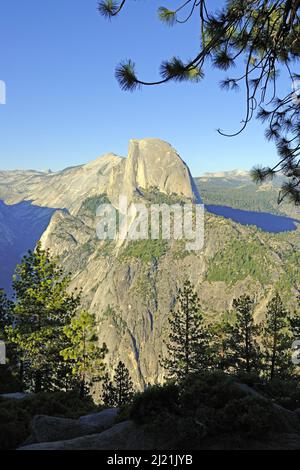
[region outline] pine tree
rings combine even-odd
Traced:
[[[61,355],[66,361],[70,361],[73,375],[79,380],[80,386],[80,396],[83,397],[93,382],[99,381],[103,376],[105,366],[103,361],[107,350],[105,343],[101,348],[98,344],[98,338],[96,330],[96,324],[94,315],[83,309],[79,315],[71,320],[70,324],[64,327],[64,333],[69,343],[68,347],[61,351]]]
[[[295,310],[294,314],[289,317],[291,327],[294,338],[294,340],[299,340],[300,338],[300,315],[299,311],[300,303],[300,294],[299,292],[297,296],[298,310]]]
[[[259,326],[254,324],[253,311],[254,302],[248,295],[244,295],[233,301],[233,307],[236,317],[234,324],[227,327],[226,355],[228,368],[240,372],[242,371],[248,373],[257,372],[260,365],[261,355],[259,346],[257,341],[259,332]]]
[[[21,356],[21,374],[27,388],[33,388],[36,393],[42,390],[51,390],[57,377],[57,372],[61,365],[62,359],[59,353],[65,345],[65,337],[63,333],[63,326],[69,323],[80,303],[80,294],[67,292],[70,282],[70,276],[64,274],[62,269],[50,255],[49,250],[43,250],[39,242],[35,251],[30,251],[23,258],[22,262],[17,266],[13,282],[13,286],[15,294],[14,319],[14,325],[6,329],[10,341],[16,345]]]
[[[132,381],[129,372],[124,363],[120,361],[117,366],[115,370],[113,379],[110,381],[108,374],[106,374],[103,385],[102,394],[102,399],[103,403],[107,406],[116,407],[120,407],[131,402],[134,394],[134,390]]]
[[[291,359],[292,352],[291,348],[292,344],[292,331],[288,312],[284,307],[280,296],[277,291],[267,306],[266,318],[263,329],[263,338],[262,342],[264,350],[264,362],[268,377],[272,380],[275,377],[285,378],[292,375],[294,367]]]
[[[218,322],[215,322],[209,325],[209,329],[211,333],[211,350],[212,364],[214,369],[218,369],[224,371],[230,366],[230,361],[228,357],[227,350],[227,345],[230,328],[231,312],[226,312],[221,318]]]
[[[103,403],[106,407],[114,407],[118,405],[116,405],[117,399],[116,394],[116,390],[114,385],[113,380],[111,380],[109,375],[110,374],[106,373],[103,380],[102,389],[101,399]]]
[[[12,312],[14,303],[8,299],[3,289],[0,288],[0,339],[6,340],[5,326],[6,327],[10,326],[13,322],[13,317]]]
[[[168,351],[168,357],[161,361],[161,365],[166,369],[168,378],[173,378],[177,380],[183,379],[191,373],[206,369],[211,361],[209,344],[210,336],[203,323],[203,317],[200,308],[199,298],[198,297],[189,281],[185,281],[182,289],[179,290],[177,298],[177,308],[172,310],[169,318],[170,332],[168,340],[166,344]]]

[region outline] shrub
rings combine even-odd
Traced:
[[[272,399],[274,401],[280,405],[291,410],[294,410],[300,407],[300,395],[299,380],[285,380],[274,378],[273,380],[262,385],[257,387],[258,391],[268,398]]]
[[[266,436],[268,432],[277,431],[275,411],[272,403],[253,395],[249,395],[238,387],[235,377],[231,377],[221,372],[207,373],[190,375],[185,381],[178,385],[170,384],[150,388],[136,397],[128,415],[139,424],[144,424],[146,431],[150,433],[159,446],[166,449],[203,448],[208,439],[210,443],[221,443],[227,441],[226,445],[241,446],[246,445],[247,439]]]
[[[221,372],[209,372],[211,373],[203,372],[205,373],[191,375],[183,382],[182,387],[181,404],[184,409],[193,410],[197,409],[199,406],[217,409],[224,407],[230,400],[243,397],[245,393],[237,387],[233,378]]]
[[[138,423],[143,424],[152,421],[158,417],[162,412],[175,414],[178,412],[179,398],[179,389],[177,385],[171,383],[163,386],[154,386],[150,387],[143,392],[136,395],[133,401],[130,412],[130,417]]]
[[[146,430],[151,436],[156,445],[157,448],[164,448],[178,450],[195,449],[199,446],[199,442],[207,435],[207,427],[194,416],[179,416],[168,412],[162,411],[159,415],[153,418],[153,420],[146,425]]]
[[[253,437],[259,437],[272,430],[274,422],[274,411],[272,405],[264,400],[253,396],[247,396],[242,398],[233,400],[226,404],[219,414],[217,419],[218,423],[217,429],[219,433],[236,433],[244,438]]]
[[[26,397],[22,400],[0,399],[0,449],[13,449],[19,446],[28,436],[30,432],[30,423],[33,417],[40,414],[54,416],[70,418],[77,418],[82,415],[99,410],[95,405],[90,397],[83,399],[79,398],[78,394],[74,392],[55,392],[51,393],[42,393]]]
[[[11,393],[18,392],[22,391],[22,385],[21,383],[11,371],[7,365],[0,365],[0,393]]]

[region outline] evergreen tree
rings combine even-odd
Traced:
[[[69,323],[80,303],[80,294],[67,292],[70,282],[70,276],[64,274],[62,269],[50,255],[49,250],[43,250],[39,242],[35,251],[29,251],[20,264],[17,266],[13,282],[13,286],[15,294],[14,319],[14,326],[6,328],[10,341],[16,345],[21,356],[21,373],[27,388],[33,387],[34,391],[49,390],[54,386],[61,386],[57,381],[57,372],[60,368],[62,361],[60,351],[65,345],[65,337],[63,333],[63,327]]]
[[[254,302],[248,295],[245,295],[233,300],[233,306],[236,316],[234,324],[227,327],[226,353],[227,359],[227,366],[231,369],[248,373],[257,372],[260,366],[261,356],[260,349],[257,340],[259,332],[259,326],[254,324],[253,311]]]
[[[185,281],[182,289],[179,290],[177,298],[178,307],[172,310],[169,318],[170,332],[168,340],[166,343],[168,351],[168,357],[161,361],[161,365],[166,369],[168,377],[178,380],[185,378],[187,374],[206,369],[211,361],[209,343],[210,335],[204,325],[198,297],[189,281]]]
[[[0,288],[0,339],[1,339],[5,340],[6,338],[5,327],[12,325],[13,321],[13,316],[12,312],[13,308],[13,302],[8,299],[3,289]]]
[[[227,347],[228,337],[230,332],[230,328],[231,312],[226,312],[220,320],[209,325],[209,329],[211,333],[211,339],[212,337],[211,346],[211,353],[213,368],[218,369],[224,371],[230,366],[230,361],[228,357],[227,351]]]
[[[292,343],[292,332],[289,318],[289,314],[283,305],[280,295],[276,292],[272,299],[270,301],[267,306],[266,318],[263,329],[263,338],[262,342],[264,349],[264,358],[265,366],[268,376],[271,380],[275,377],[287,377],[293,374],[292,353],[291,349]]]
[[[107,373],[104,379],[102,393],[102,397],[103,403],[107,406],[116,407],[120,407],[131,402],[134,394],[134,390],[132,381],[129,372],[124,363],[120,361],[117,366],[115,370],[113,379],[111,381]]]
[[[294,316],[290,316],[290,323],[292,331],[294,338],[294,340],[300,340],[300,314],[299,310],[300,302],[300,294],[299,292],[297,296],[298,310],[296,309],[293,315]]]
[[[71,320],[70,324],[64,327],[64,333],[69,343],[68,347],[61,351],[61,356],[67,361],[69,361],[72,369],[73,376],[77,378],[80,384],[80,396],[83,397],[92,383],[101,380],[105,369],[104,360],[107,349],[105,343],[99,348],[94,315],[82,309],[79,315]]]

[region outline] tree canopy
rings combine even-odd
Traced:
[[[161,63],[160,76],[156,81],[150,82],[139,78],[136,72],[135,64],[132,60],[122,61],[116,69],[116,77],[122,89],[132,91],[143,86],[156,85],[172,81],[190,81],[197,82],[203,79],[205,66],[209,63],[225,72],[233,68],[238,62],[244,69],[239,76],[225,76],[221,83],[221,87],[228,90],[237,90],[242,82],[245,86],[246,111],[240,129],[230,134],[219,131],[223,135],[234,136],[243,131],[254,115],[267,124],[266,138],[275,142],[279,157],[277,163],[272,167],[257,167],[252,170],[252,176],[258,183],[272,177],[280,171],[287,177],[277,198],[280,203],[286,196],[296,204],[300,204],[300,122],[299,118],[300,100],[300,76],[297,72],[296,64],[300,54],[300,24],[299,20],[300,0],[229,0],[221,2],[221,8],[216,9],[206,0],[180,0],[172,3],[172,8],[161,6],[158,10],[158,18],[168,26],[176,26],[187,22],[196,15],[199,19],[200,37],[198,53],[190,59],[173,57]],[[118,15],[130,0],[101,0],[98,6],[99,13],[109,19]],[[279,73],[284,70],[293,85],[284,96],[279,95],[278,84]]]

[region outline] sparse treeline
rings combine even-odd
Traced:
[[[292,378],[296,376],[297,370],[292,361],[292,342],[298,339],[299,322],[297,318],[291,316],[285,308],[278,292],[275,293],[267,305],[264,320],[255,323],[254,314],[254,301],[249,295],[244,295],[234,300],[231,314],[228,319],[223,319],[217,324],[212,325],[205,323],[201,310],[199,299],[191,283],[187,280],[179,291],[175,308],[171,313],[169,319],[170,332],[166,342],[167,356],[160,362],[166,371],[166,378],[178,381],[187,377],[190,373],[221,369],[226,372],[234,374],[242,373],[258,375],[268,380],[275,378]]]
[[[121,406],[132,401],[134,389],[130,375],[123,362],[119,362],[112,374],[105,366],[106,344],[99,345],[95,316],[81,308],[81,292],[70,289],[71,276],[65,274],[55,259],[51,258],[49,251],[42,249],[39,242],[34,252],[29,251],[17,267],[13,282],[14,301],[9,300],[0,289],[0,338],[5,340],[7,347],[8,367],[22,384],[24,390],[35,391],[63,391],[78,390],[81,397],[88,393],[93,383],[102,381],[102,402],[108,406]],[[275,378],[288,379],[296,377],[297,370],[292,361],[292,342],[299,339],[300,323],[299,317],[291,316],[285,308],[278,292],[274,292],[266,307],[262,321],[256,322],[254,316],[255,302],[250,296],[244,295],[234,300],[231,312],[226,312],[218,323],[209,324],[204,319],[199,299],[192,284],[187,280],[179,290],[175,305],[169,316],[169,334],[166,344],[166,352],[160,363],[166,371],[165,378],[179,382],[195,372],[218,370],[231,374],[252,374],[268,380]]]

